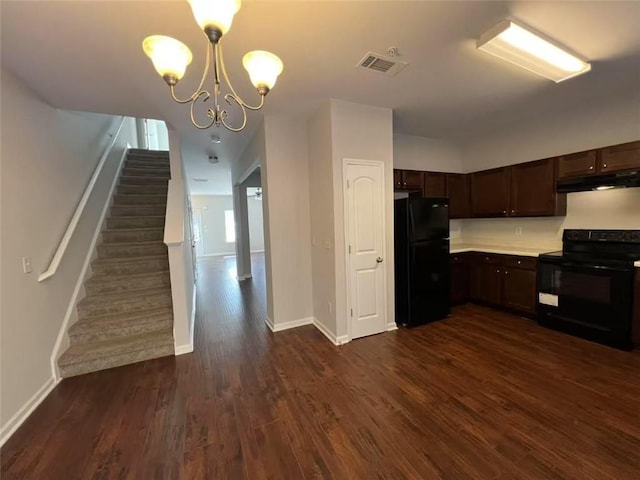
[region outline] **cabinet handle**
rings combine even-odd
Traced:
[[[521,263],[520,259],[519,261],[518,259],[517,264],[520,265]]]
[[[508,271],[503,272],[506,274],[504,275],[508,275]]]
[[[593,170],[594,168],[594,166],[589,166],[589,170]]]
[[[515,214],[515,209],[512,209],[511,212],[511,214]]]
[[[500,273],[500,270],[498,269],[495,271],[498,273]]]
[[[486,258],[484,259],[488,261],[489,259],[489,257],[484,257]]]
[[[607,168],[607,164],[605,164],[607,163],[603,164],[603,168]]]
[[[503,214],[506,215],[507,214],[507,210],[503,210]]]

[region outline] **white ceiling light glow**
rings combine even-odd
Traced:
[[[509,20],[504,20],[481,36],[477,43],[477,48],[483,51],[549,79],[557,83],[587,72],[591,69],[591,65],[556,45],[544,39],[527,29]]]

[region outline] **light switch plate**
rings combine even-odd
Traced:
[[[23,273],[27,274],[32,272],[32,268],[31,261],[30,257],[23,257],[22,260]]]

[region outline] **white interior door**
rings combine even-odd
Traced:
[[[386,278],[384,262],[384,243],[385,226],[384,203],[384,171],[382,162],[344,159],[345,210],[346,242],[348,251],[347,255],[348,303],[350,323],[350,337],[353,339],[386,331]]]

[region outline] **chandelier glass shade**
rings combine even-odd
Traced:
[[[192,124],[199,129],[223,126],[231,131],[242,131],[247,123],[247,110],[258,110],[263,108],[265,97],[274,86],[283,68],[283,63],[277,56],[269,52],[259,50],[248,52],[243,58],[243,65],[247,72],[252,83],[260,96],[258,105],[249,105],[237,94],[228,78],[224,62],[220,39],[230,28],[235,14],[241,6],[241,0],[188,0],[191,6],[196,21],[208,39],[204,70],[198,87],[189,97],[182,99],[175,95],[175,86],[184,75],[187,67],[192,62],[192,54],[188,47],[178,40],[166,36],[156,35],[145,38],[142,45],[145,53],[151,60],[156,70],[169,86],[172,98],[177,102],[183,104],[191,103],[190,114]],[[207,102],[212,99],[214,104],[206,110],[208,121],[202,124],[195,119],[194,106],[199,102]],[[228,123],[229,113],[221,104],[222,98],[228,106],[234,105],[240,110],[242,119],[239,125],[232,125]],[[213,83],[211,91],[203,88],[211,71]],[[222,94],[222,81],[227,85],[228,93]]]

